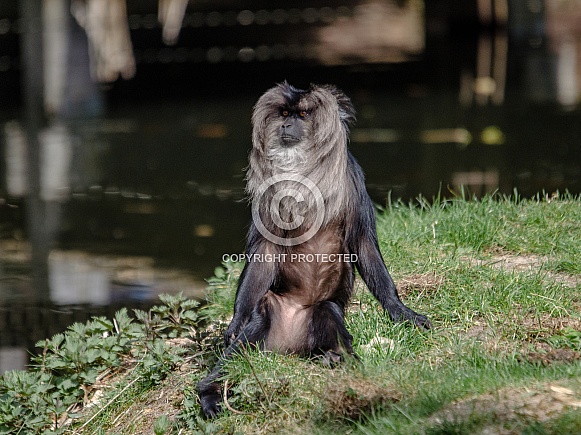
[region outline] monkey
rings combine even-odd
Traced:
[[[285,81],[266,91],[258,100],[252,114],[252,144],[246,176],[246,190],[252,205],[252,220],[247,235],[246,262],[240,277],[235,299],[234,315],[225,333],[225,351],[215,368],[197,385],[202,411],[208,417],[215,417],[222,409],[221,387],[217,379],[221,376],[224,362],[246,345],[255,345],[264,350],[321,358],[324,364],[333,365],[350,355],[355,356],[352,346],[352,338],[344,323],[345,309],[352,295],[356,268],[368,288],[395,322],[408,321],[423,329],[431,329],[431,324],[427,317],[417,313],[402,303],[379,250],[375,219],[375,208],[366,190],[363,171],[348,149],[349,133],[356,120],[356,112],[349,98],[334,85],[312,85],[306,90],[296,88]]]

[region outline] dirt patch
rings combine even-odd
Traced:
[[[373,409],[380,407],[385,408],[392,404],[401,400],[401,393],[395,389],[378,385],[374,382],[368,379],[345,376],[341,376],[338,378],[334,378],[327,388],[323,398],[325,405],[325,414],[331,418],[344,418],[352,420],[358,420],[371,413]]]
[[[72,411],[77,412],[86,412],[85,423],[76,429],[76,433],[88,433],[85,427],[96,417],[101,413],[109,415],[108,419],[109,425],[108,430],[112,433],[125,433],[130,427],[131,433],[153,433],[153,427],[158,418],[165,415],[173,422],[183,406],[183,392],[188,378],[183,375],[194,371],[191,363],[182,363],[163,380],[157,388],[146,389],[145,393],[137,395],[132,403],[126,400],[131,391],[142,382],[150,382],[134,374],[137,362],[131,357],[126,357],[123,362],[122,367],[112,370],[107,370],[98,377],[96,383],[85,389],[85,401]],[[188,338],[173,338],[165,341],[171,347],[178,347],[189,348],[192,344],[192,340]],[[125,408],[118,408],[117,402],[130,405]],[[112,393],[114,397],[108,397],[107,391]]]
[[[132,428],[132,433],[153,433],[153,427],[158,418],[165,415],[173,422],[177,415],[181,410],[185,380],[182,371],[187,370],[185,365],[182,370],[175,372],[166,379],[159,388],[153,389],[148,391],[145,396],[140,397],[128,407],[113,418],[109,429],[111,433],[124,433],[128,428]]]
[[[424,274],[417,274],[403,277],[397,280],[398,294],[403,298],[412,293],[430,294],[435,292],[444,281],[444,279],[431,273]]]
[[[486,266],[501,270],[508,270],[518,272],[527,272],[536,273],[549,261],[549,257],[532,254],[521,254],[517,255],[505,253],[499,253],[495,252],[493,256],[489,259],[485,260],[470,258],[465,258],[470,264],[483,267]],[[548,271],[544,271],[547,278],[563,285],[566,287],[574,288],[581,285],[581,276],[564,273]]]
[[[548,257],[529,254],[514,255],[510,254],[496,254],[492,259],[485,261],[478,261],[479,265],[488,266],[498,269],[508,269],[516,271],[536,271],[542,267],[548,260]]]
[[[490,327],[488,323],[481,318],[475,318],[472,325],[466,332],[467,336],[474,339],[478,341],[486,341],[490,339],[494,336],[494,331]]]
[[[571,349],[563,348],[555,349],[551,348],[526,352],[516,357],[521,362],[525,362],[539,364],[544,366],[548,366],[557,363],[571,363],[575,361],[579,361],[581,357],[580,353]]]
[[[513,318],[512,321],[518,323],[522,329],[526,330],[527,341],[533,342],[539,339],[543,339],[555,335],[560,334],[569,327],[576,330],[581,330],[581,319],[568,316],[560,317],[553,317],[547,314],[545,314],[537,318]]]
[[[444,281],[443,277],[438,277],[432,273],[417,274],[400,277],[396,281],[399,296],[403,301],[408,296],[415,293],[419,293],[423,296],[428,296],[434,293]],[[357,277],[354,283],[354,296],[351,300],[347,308],[348,312],[366,311],[370,308],[368,304],[362,304],[362,294],[368,292],[366,285],[360,277]]]
[[[539,386],[512,388],[508,388],[497,391],[459,400],[448,405],[431,416],[427,421],[433,426],[439,426],[447,424],[458,424],[472,421],[481,422],[476,433],[499,434],[507,434],[518,433],[509,427],[521,422],[525,423],[533,421],[542,422],[555,417],[568,408],[580,408],[579,393],[557,384],[544,384]]]
[[[574,353],[569,354],[566,349],[555,349],[555,345],[549,344],[548,339],[555,336],[561,336],[570,328],[581,332],[581,320],[570,316],[560,317],[553,317],[548,314],[544,314],[534,318],[514,315],[514,316],[498,319],[493,325],[481,317],[475,317],[472,321],[472,325],[461,334],[470,339],[481,343],[488,352],[509,354],[513,352],[520,353],[522,361],[538,362],[546,365],[556,362],[572,362],[578,359]],[[518,339],[508,339],[518,333]]]
[[[473,320],[472,326],[463,332],[463,335],[473,341],[479,343],[485,351],[491,354],[504,354],[511,353],[517,350],[518,346],[518,343],[506,339],[501,332],[500,325],[494,326],[482,318],[478,317]]]

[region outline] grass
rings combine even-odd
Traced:
[[[116,398],[90,425],[86,423],[94,411],[83,412],[67,429],[71,433],[263,433],[459,434],[474,433],[543,434],[581,433],[581,199],[567,195],[528,199],[491,196],[478,200],[418,200],[415,204],[392,203],[378,213],[378,234],[384,258],[407,305],[429,316],[435,328],[427,333],[405,324],[393,324],[361,282],[357,282],[355,295],[345,317],[361,362],[348,361],[332,371],[313,361],[249,349],[227,364],[228,408],[216,421],[202,419],[194,386],[214,363],[220,350],[221,335],[230,314],[241,265],[227,262],[209,281],[209,304],[198,313],[203,318],[213,320],[196,331],[196,346],[185,350],[174,370],[156,383],[139,381],[120,394],[138,372],[118,371],[118,384],[112,382],[98,402],[100,407]]]

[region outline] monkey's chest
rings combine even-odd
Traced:
[[[349,256],[343,246],[343,239],[339,225],[329,225],[306,242],[296,246],[286,248],[283,262],[279,262],[279,273],[271,290],[302,306],[312,306],[322,301],[336,299],[343,290],[346,275],[350,274],[352,269]]]
[[[286,262],[281,268],[277,287],[273,288],[274,292],[284,296],[295,303],[302,306],[312,306],[322,301],[335,299],[341,291],[343,279],[347,272],[345,263],[337,259],[339,254],[335,256],[323,257],[317,261],[316,257],[307,255],[292,262]]]

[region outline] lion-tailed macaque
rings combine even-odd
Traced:
[[[258,101],[253,111],[253,145],[247,177],[247,192],[252,202],[253,220],[247,236],[246,261],[236,294],[234,315],[225,335],[226,350],[221,360],[209,375],[197,385],[203,413],[210,417],[220,412],[222,399],[219,381],[224,361],[246,344],[256,344],[262,349],[308,356],[320,356],[328,365],[337,362],[346,354],[353,354],[352,337],[344,325],[344,310],[352,294],[355,269],[393,321],[409,321],[422,328],[428,329],[432,326],[426,317],[413,311],[402,303],[380,253],[376,233],[374,207],[367,193],[361,168],[347,149],[349,130],[355,121],[355,111],[348,97],[335,87],[313,85],[307,90],[298,89],[284,82],[267,91]]]

